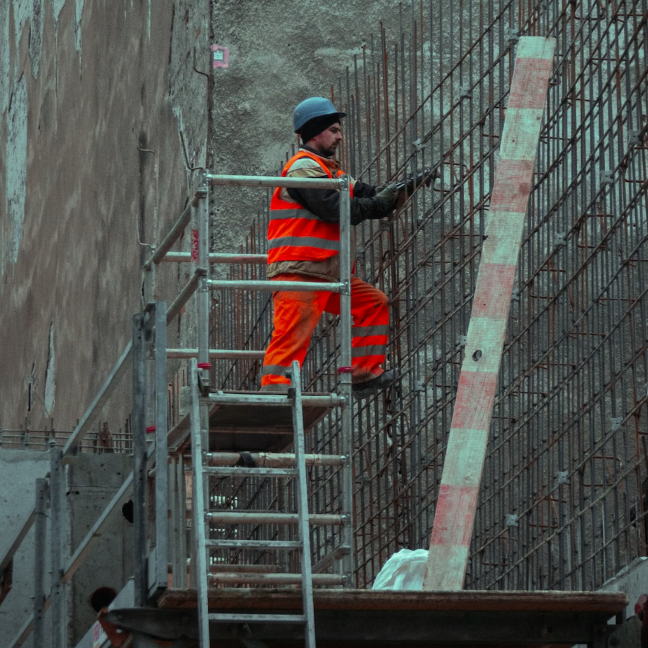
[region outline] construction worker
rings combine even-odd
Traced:
[[[274,280],[312,282],[333,282],[339,280],[339,191],[334,189],[313,189],[277,188],[272,196],[268,234],[268,277]],[[339,315],[340,301],[338,293],[310,291],[306,288],[301,292],[281,291],[273,292],[274,328],[271,341],[265,353],[261,391],[288,391],[291,361],[296,360],[302,365],[314,330],[323,311]],[[364,398],[389,385],[395,378],[395,370],[385,370],[383,366],[388,338],[389,313],[388,300],[384,293],[353,275],[351,279],[352,341],[352,387],[355,397]],[[334,158],[336,151],[342,140],[341,119],[347,115],[338,111],[330,100],[313,96],[300,103],[293,112],[294,129],[303,143],[298,153],[285,164],[282,175],[297,178],[336,177],[343,174]],[[356,225],[367,219],[380,219],[391,214],[402,196],[394,184],[379,188],[351,179],[351,224]]]

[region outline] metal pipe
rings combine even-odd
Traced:
[[[340,283],[324,282],[315,281],[307,283],[296,281],[228,280],[208,280],[207,284],[211,290],[228,289],[244,289],[252,291],[303,291],[307,288],[310,291],[332,292],[337,293],[344,289],[344,285]]]
[[[167,314],[167,324],[174,320],[191,297],[199,288],[201,277],[206,276],[207,272],[204,268],[196,268],[194,274],[168,309]]]
[[[224,405],[225,404],[239,404],[262,405],[281,406],[288,407],[290,404],[286,396],[255,392],[234,394],[230,394],[220,392],[211,394],[205,399],[212,403]],[[345,402],[344,398],[335,394],[317,395],[311,395],[305,394],[303,398],[304,407],[315,406],[334,407],[340,405]]]
[[[200,190],[194,196],[174,225],[155,251],[151,257],[144,265],[144,270],[150,270],[153,264],[157,264],[165,260],[167,253],[182,234],[189,223],[191,219],[191,213],[192,207],[201,195],[202,195]]]
[[[268,187],[319,188],[338,189],[341,183],[336,179],[320,178],[289,178],[280,176],[276,177],[269,176],[265,177],[260,176],[216,175],[207,174],[207,179],[212,185],[233,186]]]
[[[295,454],[285,453],[249,452],[248,455],[255,465],[261,467],[291,467],[295,465]],[[241,460],[241,454],[236,452],[220,452],[216,453],[206,453],[205,460],[209,466],[233,466]],[[305,454],[304,458],[307,465],[316,466],[340,466],[344,464],[346,460],[344,456],[331,455]]]
[[[63,457],[70,455],[81,441],[100,411],[107,402],[120,380],[126,372],[130,363],[132,347],[132,341],[129,342],[122,354],[90,406],[77,424],[72,434],[63,449]]]
[[[249,360],[263,359],[265,352],[264,350],[237,350],[215,349],[209,349],[209,359],[251,359]],[[185,359],[198,356],[198,349],[174,349],[167,349],[167,356],[170,358],[183,358]]]
[[[133,482],[133,473],[131,472],[88,532],[64,567],[62,578],[62,583],[68,583],[72,578],[85,559],[95,542],[101,537],[103,528],[115,508],[124,503],[132,488]]]
[[[246,263],[263,265],[267,263],[267,254],[237,254],[215,253],[209,253],[208,257],[210,264],[227,264]],[[191,252],[168,252],[160,262],[172,263],[170,262],[191,262]]]
[[[295,513],[281,513],[249,511],[219,511],[217,512],[211,511],[206,516],[209,522],[215,524],[237,524],[241,523],[264,524],[298,524],[298,515]],[[312,525],[340,525],[344,523],[344,516],[333,514],[309,514],[309,523]]]
[[[255,574],[251,573],[232,572],[226,573],[209,574],[209,580],[211,584],[254,584],[277,585],[297,585],[302,583],[302,574],[274,573],[276,574],[260,573]],[[312,574],[312,581],[314,586],[339,586],[343,584],[344,580],[341,575],[333,574]],[[250,615],[252,618],[256,615]],[[272,615],[268,615],[271,619]]]

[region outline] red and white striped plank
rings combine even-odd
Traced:
[[[556,39],[537,37],[522,37],[519,41],[500,149],[500,160],[496,170],[486,231],[487,236],[483,246],[466,345],[433,525],[429,554],[423,586],[424,590],[453,591],[462,590],[466,571],[497,383],[527,205],[533,182],[533,172]]]

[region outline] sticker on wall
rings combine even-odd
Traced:
[[[225,47],[217,45],[212,45],[210,48],[212,52],[212,62],[213,68],[228,68],[229,54],[229,49]]]

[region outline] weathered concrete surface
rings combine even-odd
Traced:
[[[179,215],[194,177],[186,172],[179,134],[182,128],[187,147],[203,157],[206,140],[206,84],[192,69],[192,48],[207,49],[208,2],[192,3],[188,21],[176,19],[179,6],[190,3],[157,2],[151,10],[149,2],[68,2],[45,0],[41,3],[16,1],[0,3],[0,29],[4,31],[0,53],[0,230],[0,303],[0,392],[2,396],[0,423],[5,427],[18,427],[26,418],[33,427],[45,425],[53,418],[57,429],[72,428],[94,396],[130,337],[132,314],[140,309],[141,261],[150,252],[137,241],[150,242]],[[130,407],[126,404],[103,415],[115,429],[122,423]],[[162,292],[177,280],[170,270],[161,276]],[[28,409],[26,378],[33,381],[32,409]],[[121,393],[127,396],[131,387],[125,384]]]
[[[69,631],[70,645],[75,646],[96,619],[96,613],[89,603],[93,592],[101,587],[108,587],[120,592],[133,572],[133,525],[125,520],[119,507],[110,516],[100,537],[73,578],[69,614]],[[68,485],[68,502],[71,518],[71,546],[73,551],[84,538],[97,519],[97,513],[107,505],[132,470],[132,457],[122,454],[105,454],[93,455],[80,455],[71,467]]]
[[[353,54],[361,55],[363,46],[371,46],[371,36],[379,34],[381,20],[386,27],[388,42],[392,43],[399,29],[400,11],[398,3],[383,0],[367,3],[351,3],[335,0],[323,3],[288,0],[280,3],[268,1],[249,3],[232,0],[220,0],[211,2],[214,42],[230,48],[229,68],[215,70],[212,104],[213,119],[210,140],[210,164],[217,173],[248,174],[276,174],[281,168],[291,147],[299,144],[292,127],[292,112],[295,105],[311,95],[330,97],[338,94],[338,81],[345,73],[346,66],[353,66]],[[214,242],[217,251],[228,251],[238,246],[248,232],[251,220],[257,213],[264,195],[262,190],[231,190],[219,188],[214,195],[215,229],[219,233]]]
[[[0,554],[3,558],[27,520],[35,505],[36,480],[45,476],[49,471],[50,463],[48,453],[25,450],[10,450],[0,449],[0,474],[2,478],[2,487],[0,497]],[[9,594],[0,607],[0,643],[8,645],[33,611],[35,548],[34,542],[35,532],[32,528],[14,558],[13,585]],[[49,589],[49,556],[43,556],[43,568],[45,572],[45,587]]]

